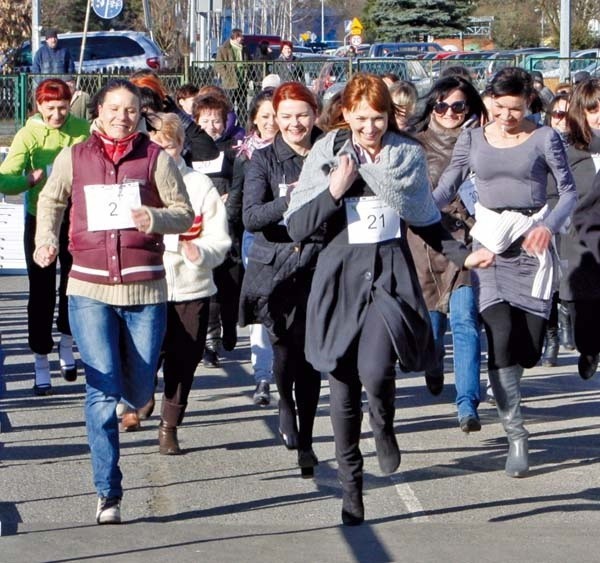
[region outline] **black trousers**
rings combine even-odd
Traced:
[[[207,329],[210,297],[184,302],[167,302],[167,328],[161,351],[161,357],[163,369],[164,388],[161,417],[170,426],[180,425],[184,415],[193,381],[195,371],[203,356]]]
[[[330,413],[333,429],[339,478],[343,486],[350,486],[362,478],[363,460],[359,446],[362,416],[361,394],[363,385],[368,399],[371,427],[374,434],[389,433],[394,432],[395,398],[395,366],[397,357],[391,338],[375,306],[370,304],[362,330],[344,357],[340,360],[336,369],[328,375],[330,388]]]
[[[481,314],[488,341],[488,369],[497,369],[517,365],[527,368],[535,366],[541,357],[547,320],[542,317],[532,314],[504,302],[492,306],[484,310]]]
[[[600,337],[597,332],[598,322],[600,318],[600,300],[582,300],[580,301],[572,301],[566,302],[571,318],[573,327],[575,346],[580,353],[586,355],[594,355],[600,353]]]
[[[27,309],[28,317],[28,339],[31,350],[38,354],[49,354],[53,349],[52,327],[57,298],[56,287],[57,261],[45,268],[40,267],[32,260],[35,248],[36,217],[28,213],[25,217],[24,240],[24,248],[29,284],[29,297]],[[71,334],[68,316],[68,299],[66,293],[68,277],[72,264],[72,257],[68,249],[68,239],[69,221],[68,208],[60,230],[58,262],[60,262],[60,271],[58,315],[56,324],[59,333]]]
[[[217,293],[211,297],[208,324],[207,341],[220,343],[221,338],[230,335],[235,334],[238,320],[239,302],[241,283],[240,277],[241,265],[233,264],[229,261],[219,266],[213,270],[214,281],[217,288]],[[236,339],[230,336],[229,340]]]
[[[312,367],[306,360],[304,352],[305,336],[305,320],[302,314],[298,313],[284,335],[277,337],[269,334],[273,350],[273,373],[279,395],[279,418],[280,430],[287,435],[298,432],[298,441],[299,449],[306,450],[311,449],[314,423],[319,399],[321,382],[321,374]]]

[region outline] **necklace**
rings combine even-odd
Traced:
[[[506,129],[505,127],[501,127],[500,129],[502,137],[508,139],[514,139],[518,140],[523,132],[524,131],[519,131],[518,133],[514,134],[509,134]]]

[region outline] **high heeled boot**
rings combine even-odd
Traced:
[[[509,449],[505,467],[505,472],[512,477],[523,477],[529,472],[528,451],[528,431],[524,428],[520,405],[521,397],[520,384],[523,368],[518,365],[508,367],[488,370],[489,377],[494,393],[498,414],[507,435]]]
[[[566,350],[575,350],[573,331],[570,314],[568,308],[560,302],[558,305],[558,319],[560,335],[560,341]]]
[[[542,366],[547,367],[552,367],[556,366],[559,349],[559,339],[557,327],[548,327],[546,331],[545,346],[542,362]]]

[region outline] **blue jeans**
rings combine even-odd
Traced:
[[[85,370],[86,382],[85,419],[91,455],[94,483],[99,497],[122,497],[122,474],[119,468],[119,435],[116,405],[122,398],[136,408],[143,406],[153,394],[158,358],[166,327],[166,304],[134,306],[115,306],[81,296],[69,296],[69,319]]]
[[[273,363],[273,350],[266,330],[263,325],[257,324],[249,326],[251,357],[251,364],[254,371],[254,377],[256,385],[263,380],[269,383],[273,383],[273,373],[272,369]],[[248,253],[254,240],[254,234],[244,230],[242,241],[242,259],[245,267],[247,266],[248,258]]]
[[[445,314],[435,311],[429,311],[433,330],[436,350],[443,349],[444,336],[449,322],[453,338],[455,383],[456,391],[456,402],[459,420],[467,416],[473,416],[478,417],[477,410],[480,400],[480,356],[481,352],[480,331],[477,307],[473,288],[469,286],[463,286],[458,288],[451,293],[449,305],[449,320]]]

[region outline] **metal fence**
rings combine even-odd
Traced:
[[[494,56],[477,58],[473,55],[466,58],[450,58],[438,60],[417,60],[413,58],[332,58],[320,57],[299,59],[289,63],[281,60],[254,62],[197,62],[180,73],[159,75],[167,90],[172,93],[182,84],[190,82],[199,87],[207,85],[218,85],[225,89],[238,115],[240,123],[245,124],[248,105],[253,96],[261,90],[263,78],[269,74],[277,74],[282,81],[299,81],[311,88],[318,96],[322,96],[329,87],[336,83],[346,82],[355,72],[365,71],[380,74],[392,73],[415,84],[420,95],[424,95],[446,67],[460,65],[467,68],[476,87],[482,91],[488,80],[500,69],[509,66],[522,66],[528,70],[535,70],[534,64],[557,64],[539,62],[540,58],[533,60]],[[0,135],[13,135],[24,123],[34,106],[33,101],[36,84],[45,76],[22,73],[17,75],[0,75]],[[94,74],[85,74],[78,76],[78,87],[92,95],[110,79],[118,75]],[[579,64],[574,58],[569,60],[571,66]]]

